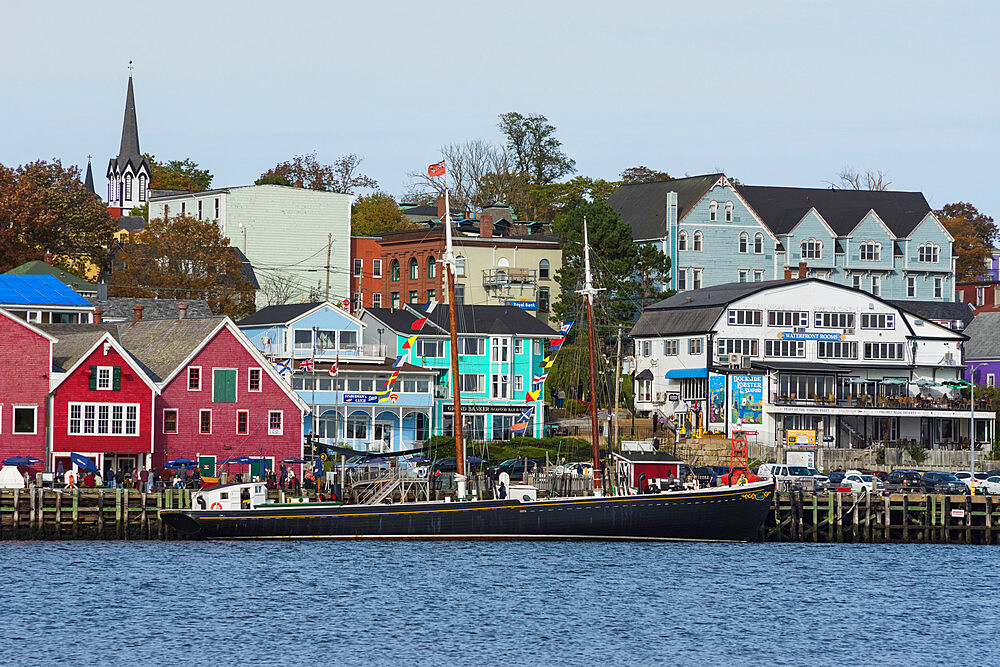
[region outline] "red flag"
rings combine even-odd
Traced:
[[[428,317],[423,317],[415,320],[411,326],[411,331],[420,331],[427,321],[428,321]]]
[[[439,163],[429,165],[428,170],[428,176],[433,177],[445,176],[445,161],[442,161]]]

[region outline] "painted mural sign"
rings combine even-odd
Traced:
[[[732,411],[732,424],[762,424],[762,418],[763,376],[733,375],[731,379]]]
[[[714,424],[725,424],[725,377],[721,375],[711,375],[709,378],[709,399],[708,403],[709,417],[709,423]]]

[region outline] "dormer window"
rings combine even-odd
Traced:
[[[933,243],[925,243],[918,246],[918,261],[922,263],[938,263],[940,250],[939,246]]]
[[[859,246],[860,258],[861,261],[871,261],[875,262],[880,261],[881,243],[870,240],[862,242]]]
[[[730,201],[725,202],[725,222],[732,222],[733,218],[734,204]]]
[[[801,255],[801,259],[822,259],[822,242],[814,238],[811,237],[801,242],[800,247]]]
[[[687,234],[686,230],[679,230],[678,236],[677,247],[678,251],[686,251],[687,249],[688,234]]]
[[[711,201],[709,205],[709,221],[713,222],[717,221],[718,205],[717,201]]]

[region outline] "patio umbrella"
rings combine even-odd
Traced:
[[[306,461],[300,458],[296,457],[292,457],[281,460],[281,463],[290,463],[294,464],[301,463],[305,463]]]
[[[938,382],[925,379],[926,378],[920,378],[916,380],[911,383],[917,386],[921,387],[942,386]]]
[[[410,463],[424,463],[430,461],[426,457],[420,456],[414,456],[404,459]]]
[[[470,463],[482,463],[486,460],[475,456],[468,456],[467,458],[467,462]]]
[[[41,462],[41,460],[34,457],[16,456],[2,460],[2,465],[23,466],[30,466],[35,465]]]
[[[195,464],[196,461],[183,457],[178,457],[167,462],[167,467],[177,467],[181,465],[191,464]]]
[[[251,464],[255,460],[247,456],[240,456],[233,458],[228,462],[234,463],[241,464]]]
[[[966,388],[971,386],[971,383],[965,380],[951,380],[949,381],[944,381],[942,384],[949,387],[956,388]]]
[[[70,457],[73,463],[79,467],[87,471],[99,474],[99,471],[94,461],[84,455],[77,453],[71,453]]]
[[[881,380],[882,384],[906,384],[909,382],[905,379],[901,378],[888,378]]]

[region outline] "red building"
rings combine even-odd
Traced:
[[[49,392],[53,337],[36,327],[0,308],[0,365],[4,370],[0,374],[0,460],[15,456],[32,456],[44,461],[36,469],[44,469],[46,427],[47,422],[46,399]]]
[[[43,329],[57,339],[52,348],[53,378],[51,396],[51,430],[49,467],[53,470],[74,468],[69,454],[78,453],[91,458],[101,471],[121,467],[124,472],[150,465],[153,449],[153,402],[159,390],[132,356],[124,349],[115,336],[115,325],[43,325]]]
[[[994,281],[980,281],[955,284],[958,300],[973,305],[975,315],[982,311],[994,311],[1000,304],[1000,282]]]
[[[378,237],[351,237],[351,246],[350,251],[351,261],[350,287],[352,298],[352,312],[357,312],[364,307],[383,307],[382,302],[383,270],[382,248]]]
[[[170,459],[185,457],[198,461],[204,476],[215,476],[217,460],[241,456],[266,459],[275,470],[283,459],[303,456],[303,421],[307,406],[280,377],[274,368],[229,318],[203,318],[141,321],[119,327],[122,343],[147,368],[160,390],[155,402],[153,465],[160,466]],[[246,472],[246,465],[229,467],[231,473]]]

